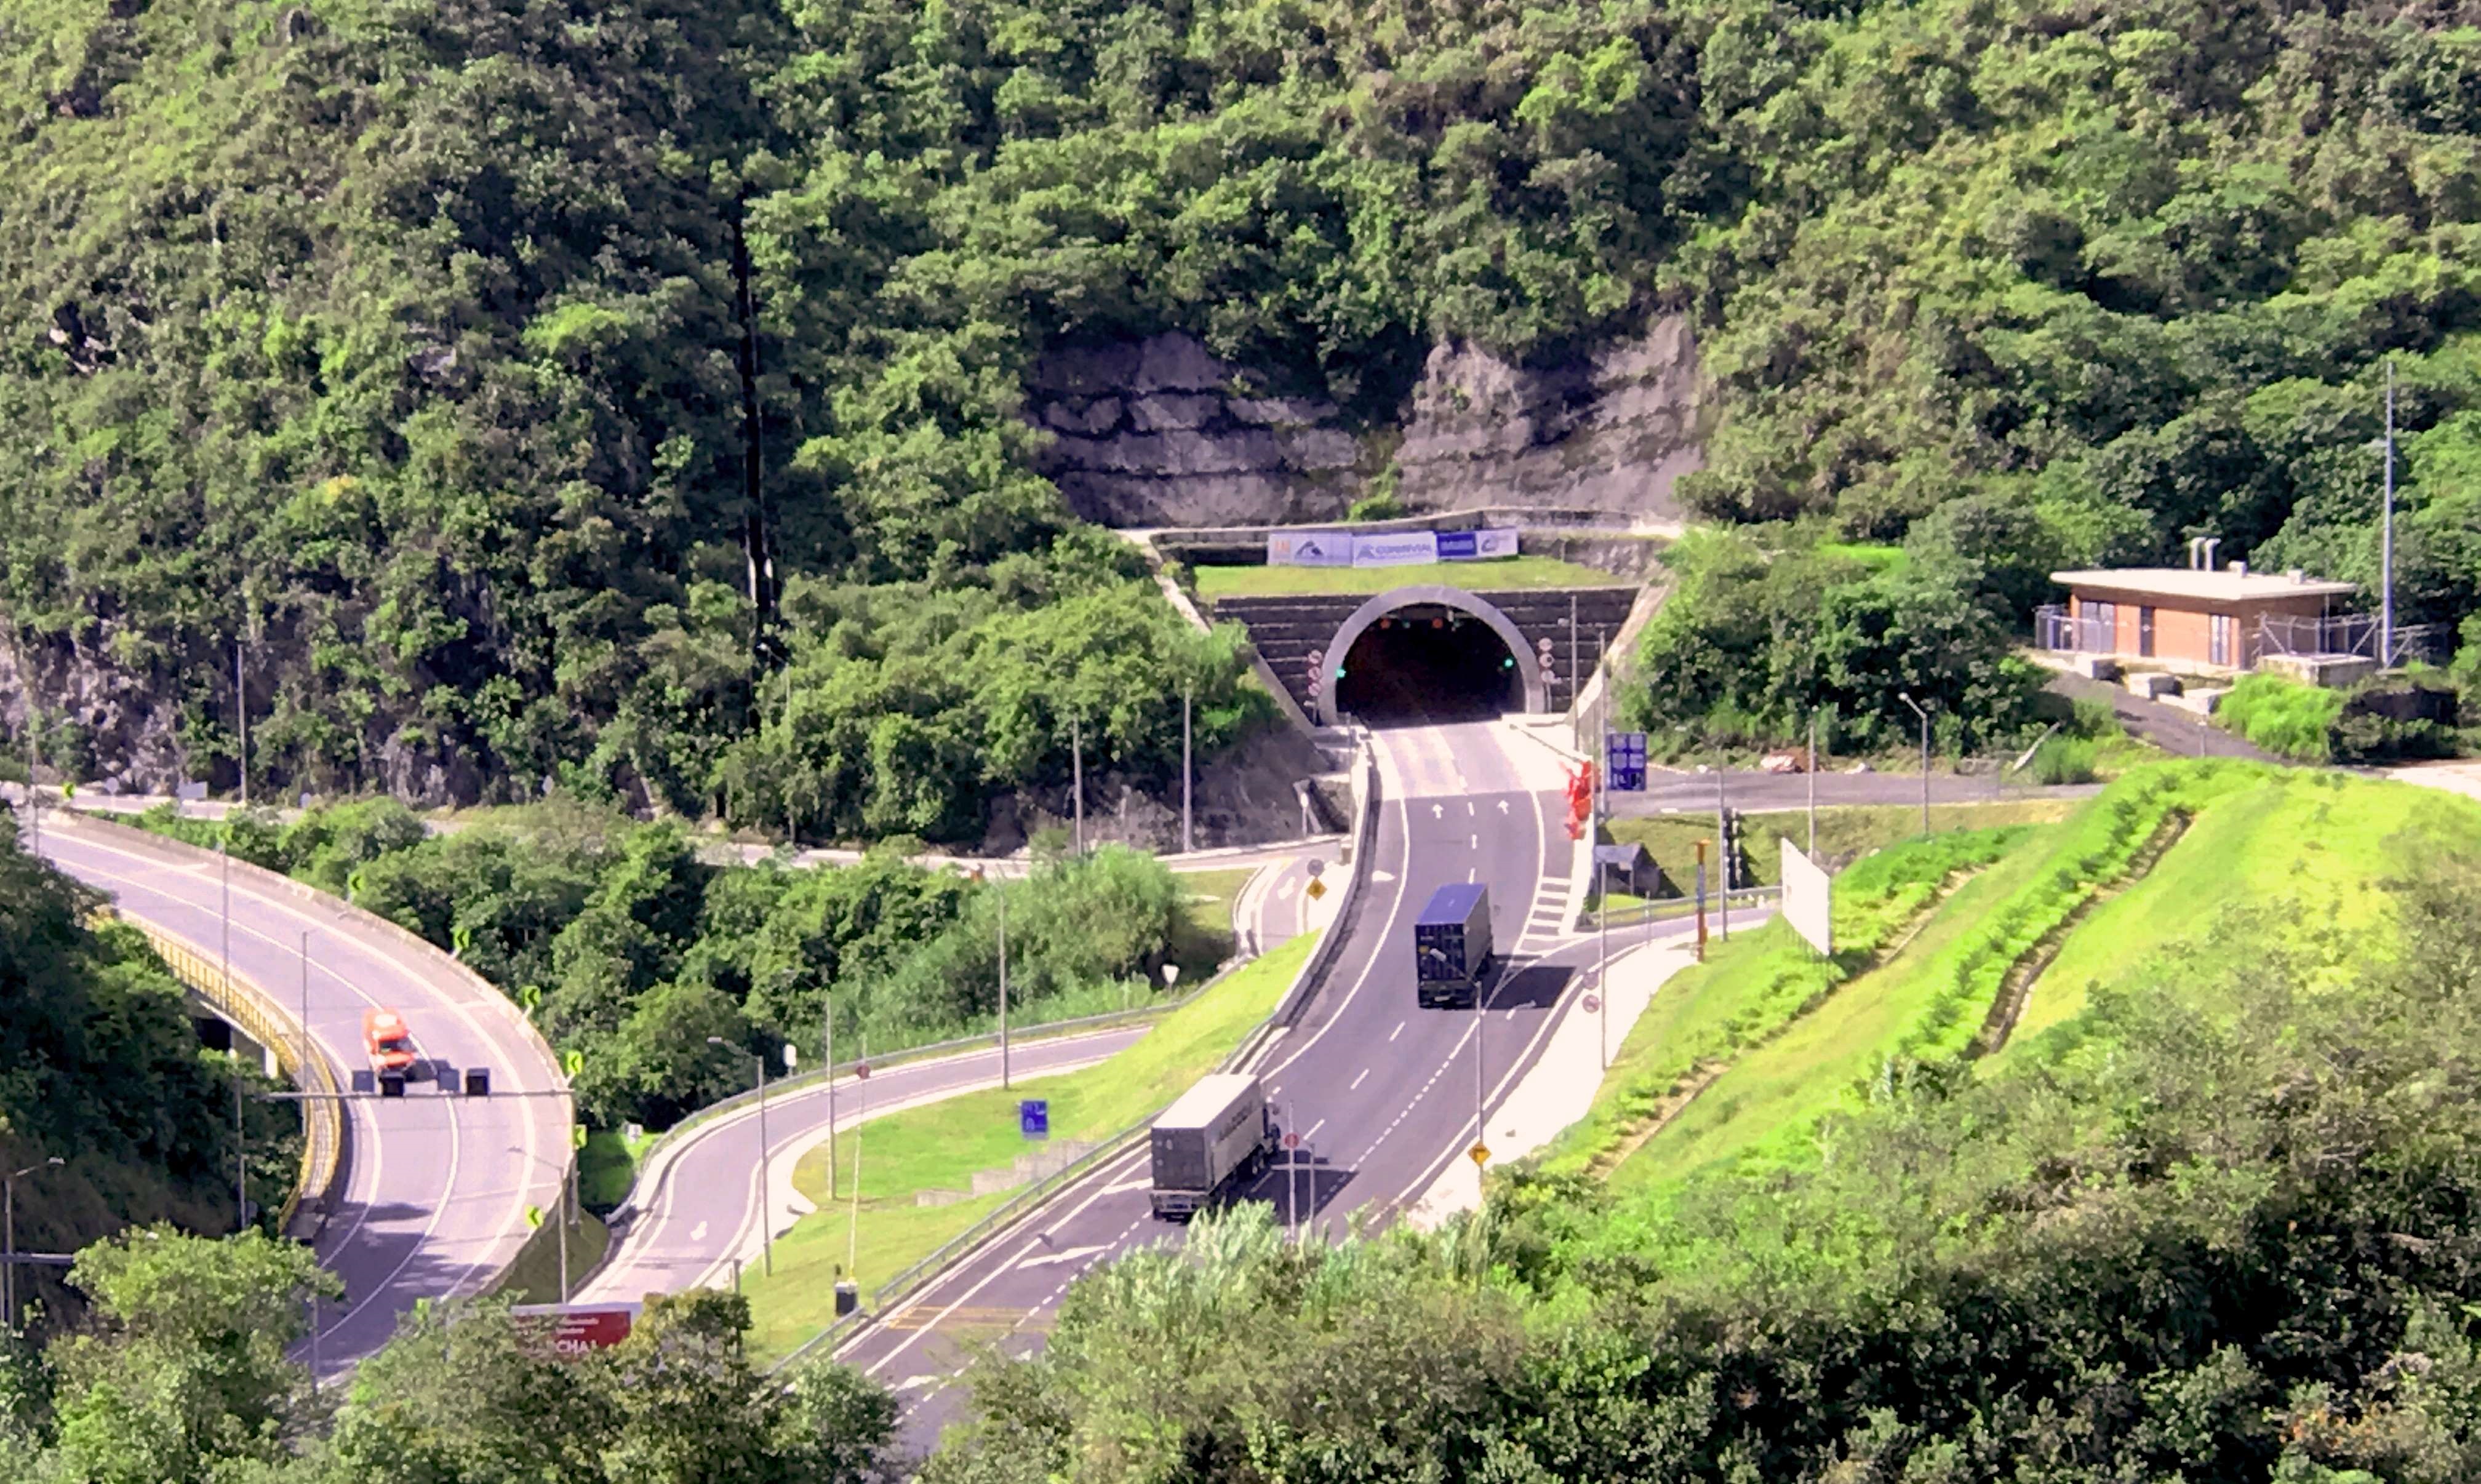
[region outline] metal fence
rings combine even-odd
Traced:
[[[2108,654],[2114,651],[2116,641],[2111,621],[2098,615],[2075,616],[2063,606],[2047,605],[2035,611],[2036,640],[2038,647],[2058,652]]]
[[[2274,655],[2307,658],[2349,658],[2381,659],[2380,619],[2375,615],[2354,613],[2314,617],[2265,615],[2259,620],[2259,657]],[[2435,657],[2443,649],[2448,633],[2447,625],[2397,625],[2390,635],[2392,654],[2383,657],[2389,664]]]
[[[338,1083],[326,1060],[313,1049],[306,1057],[301,1054],[307,1043],[299,1016],[285,1011],[277,998],[243,975],[227,974],[222,964],[144,921],[122,917],[106,907],[99,915],[128,924],[144,935],[178,979],[203,999],[224,1019],[273,1054],[302,1092],[324,1095],[300,1100],[305,1133],[301,1174],[278,1214],[278,1231],[290,1232],[303,1206],[311,1206],[319,1223],[326,1219],[341,1164],[343,1133]]]

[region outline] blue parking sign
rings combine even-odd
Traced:
[[[1021,1100],[1019,1106],[1021,1133],[1026,1139],[1048,1139],[1048,1102],[1041,1099]]]
[[[1640,792],[1645,789],[1647,765],[1646,754],[1647,735],[1642,732],[1606,732],[1606,789],[1615,792]]]

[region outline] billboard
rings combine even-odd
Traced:
[[[1516,556],[1518,532],[1513,529],[1442,532],[1437,534],[1438,554],[1441,560],[1485,560]]]
[[[1370,567],[1434,563],[1440,559],[1436,533],[1430,532],[1354,536],[1352,563],[1356,567]]]
[[[1781,839],[1782,911],[1796,932],[1825,957],[1833,954],[1831,920],[1832,877],[1787,838]]]
[[[1354,564],[1355,537],[1349,533],[1327,531],[1308,532],[1270,532],[1267,538],[1267,561],[1268,565],[1349,566]]]
[[[608,1304],[557,1304],[513,1306],[509,1312],[513,1317],[532,1322],[536,1333],[547,1333],[554,1352],[567,1356],[581,1355],[588,1350],[614,1346],[627,1337],[642,1305],[636,1303]]]

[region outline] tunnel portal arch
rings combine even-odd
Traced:
[[[1366,630],[1393,612],[1417,605],[1436,604],[1458,610],[1486,623],[1514,658],[1528,714],[1548,711],[1546,690],[1537,654],[1514,622],[1494,605],[1464,589],[1444,586],[1409,586],[1379,594],[1359,607],[1341,624],[1325,648],[1315,695],[1315,719],[1320,726],[1335,726],[1339,720],[1335,703],[1338,666]]]

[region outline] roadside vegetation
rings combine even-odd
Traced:
[[[1541,1161],[1496,1181],[1486,1211],[1431,1234],[1296,1248],[1261,1208],[1196,1224],[1184,1250],[1136,1254],[1073,1288],[1040,1356],[979,1362],[974,1428],[932,1460],[928,1481],[1151,1477],[1177,1458],[1246,1458],[1277,1477],[1341,1454],[1391,1477],[1855,1480],[2159,1478],[2321,1484],[2463,1479],[2481,1467],[2481,1352],[2469,1331],[2481,1286],[2467,1259],[2481,1090],[2457,1071],[2481,1046],[2481,810],[2411,788],[2230,763],[2172,763],[2129,778],[2067,822],[1914,847],[1908,891],[1944,866],[1979,872],[1953,892],[1891,958],[1803,996],[1781,929],[1747,936],[1655,997],[1739,1024],[1733,1063],[1668,1129],[1631,1151],[1620,1138],[1693,1061],[1658,1064],[1688,1028],[1638,1028],[1589,1121]],[[2002,1054],[1973,1057],[1944,1002],[2045,921],[2073,924]],[[2189,826],[2121,891],[2056,916],[2181,809]],[[1893,908],[1893,849],[1847,872],[1838,920],[1864,898]],[[2085,980],[2072,1003],[2052,996],[2067,976]]]
[[[2307,686],[2268,672],[2243,675],[2218,707],[2216,721],[2265,751],[2296,762],[2362,764],[2447,757],[2470,750],[2476,715],[2463,700],[2453,675],[2433,669],[2416,668],[2408,673],[2376,677],[2344,690]]]
[[[206,846],[222,841],[238,856],[326,888],[448,950],[520,1003],[556,1049],[584,1057],[576,1080],[584,1114],[600,1129],[664,1128],[687,1111],[749,1085],[749,1053],[821,1048],[830,1007],[840,1046],[893,1051],[985,1029],[996,1023],[1000,898],[1005,897],[1012,1019],[1025,1026],[1145,1003],[1162,991],[1165,964],[1199,983],[1231,952],[1229,904],[1191,904],[1189,888],[1153,857],[1116,846],[1040,864],[1028,878],[981,883],[909,864],[895,845],[850,867],[714,866],[698,858],[695,837],[676,823],[640,824],[610,809],[552,799],[447,835],[429,836],[403,806],[385,799],[313,810],[287,825],[248,813],[225,822],[180,819],[169,806],[138,818],[139,824]],[[595,1158],[603,1169],[623,1150],[608,1139]]]
[[[831,1321],[834,1281],[849,1277],[860,1286],[864,1304],[887,1282],[985,1215],[1027,1181],[979,1197],[968,1194],[975,1173],[1008,1168],[1018,1156],[1040,1151],[1019,1132],[1018,1103],[1029,1096],[1047,1100],[1052,1141],[1095,1141],[1120,1133],[1157,1112],[1217,1064],[1274,1010],[1315,947],[1317,932],[1297,936],[1233,972],[1157,1023],[1139,1041],[1091,1068],[966,1094],[867,1121],[838,1139],[833,1201],[823,1142],[802,1157],[794,1175],[796,1188],[821,1208],[775,1243],[774,1275],[744,1274],[756,1320],[750,1342],[760,1356],[785,1354]],[[868,1107],[866,1087],[848,1094],[847,1115]],[[955,1199],[926,1207],[917,1198],[925,1191]]]
[[[302,1135],[296,1105],[258,1100],[271,1087],[255,1062],[203,1049],[192,1024],[184,991],[135,928],[94,919],[102,897],[23,851],[12,811],[0,805],[0,1174],[29,1171],[15,1185],[14,1240],[20,1251],[69,1252],[125,1225],[166,1221],[211,1235],[235,1228],[236,1081],[241,1085],[248,1193],[269,1228],[300,1176]],[[18,1267],[17,1291],[39,1335],[78,1316],[78,1300],[52,1266]]]

